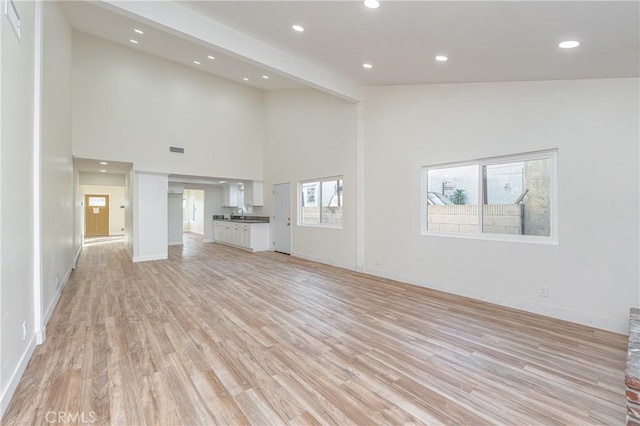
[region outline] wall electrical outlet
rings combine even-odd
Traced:
[[[25,320],[22,324],[22,341],[25,341],[27,336],[27,323]]]
[[[547,285],[541,285],[540,288],[539,295],[542,297],[548,297],[549,295],[549,286]]]

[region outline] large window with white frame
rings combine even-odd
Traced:
[[[423,167],[422,215],[423,229],[428,234],[474,237],[494,239],[553,243],[557,242],[556,170],[557,150],[543,151],[469,161],[428,166]]]
[[[343,180],[342,176],[337,176],[326,178],[299,182],[298,189],[299,196],[298,225],[322,226],[342,228],[343,219]]]

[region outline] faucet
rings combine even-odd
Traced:
[[[243,207],[239,207],[238,209],[240,210],[241,218],[241,220],[244,220],[244,211]]]

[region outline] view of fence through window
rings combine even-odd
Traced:
[[[343,203],[343,181],[342,177],[335,177],[309,182],[302,182],[300,185],[300,224],[309,225],[322,225],[342,227]]]
[[[552,152],[547,155],[537,155],[530,158],[516,158],[512,161],[497,162],[493,161],[480,161],[476,164],[455,166],[427,168],[426,178],[427,230],[431,232],[470,234],[484,233],[541,236],[551,236],[551,183]],[[482,222],[482,230],[478,229]]]

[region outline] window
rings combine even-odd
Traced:
[[[90,207],[105,207],[106,205],[106,197],[92,196],[93,197],[89,197],[89,199],[88,203]]]
[[[343,180],[341,176],[311,181],[300,182],[299,187],[299,219],[298,223],[301,225],[310,225],[336,227],[342,227],[343,203]]]
[[[554,199],[555,187],[555,172],[557,152],[554,150],[472,161],[461,163],[423,167],[424,184],[423,197],[423,205],[426,212],[423,216],[426,232],[450,235],[473,236],[481,235],[485,238],[546,242],[556,242],[557,236]]]

